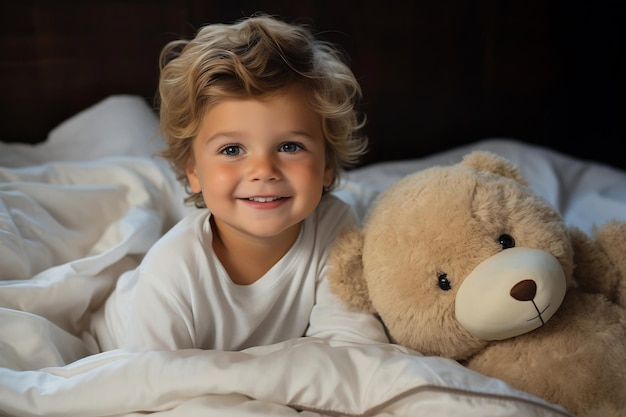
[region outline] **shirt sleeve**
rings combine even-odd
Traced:
[[[372,314],[350,311],[343,303],[329,288],[328,280],[324,278],[317,287],[316,302],[312,310],[306,336],[333,339],[341,341],[368,344],[389,343],[384,327],[380,321]]]
[[[162,271],[160,276],[156,276],[139,267],[131,278],[135,279],[128,302],[128,312],[122,324],[123,328],[122,347],[145,350],[150,349],[173,350],[179,349],[194,348],[195,343],[194,338],[193,313],[188,298],[173,279],[161,279],[168,272]]]
[[[178,225],[164,236],[149,250],[141,264],[134,271],[129,271],[120,277],[114,292],[107,301],[105,307],[105,314],[112,343],[114,347],[144,350],[149,349],[172,350],[194,348],[197,343],[196,338],[193,304],[191,297],[194,290],[192,277],[197,276],[192,269],[194,264],[193,260],[201,257],[193,243],[194,239],[187,234],[186,230],[194,230],[195,224],[187,225],[187,221],[182,227]]]
[[[339,200],[328,205],[320,215],[318,227],[320,228],[319,235],[326,237],[321,240],[321,253],[319,274],[316,287],[315,302],[310,316],[309,323],[305,336],[324,338],[330,338],[342,341],[369,344],[389,343],[384,327],[380,321],[372,314],[352,311],[331,291],[328,279],[328,270],[327,259],[333,242],[339,231],[346,227],[356,224],[354,212],[344,203]]]

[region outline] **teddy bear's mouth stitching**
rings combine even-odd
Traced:
[[[543,319],[542,315],[550,306],[549,302],[548,304],[544,309],[540,311],[537,305],[534,300],[530,300],[533,304],[534,307],[538,314],[537,315],[537,316],[532,317],[526,321],[533,321],[538,318],[541,322],[543,326],[545,323],[544,319]]]

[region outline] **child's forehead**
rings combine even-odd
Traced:
[[[205,137],[212,137],[218,132],[236,132],[240,134],[254,132],[258,134],[262,132],[276,134],[276,132],[305,132],[312,136],[323,136],[322,119],[310,104],[306,91],[296,88],[290,88],[263,95],[248,95],[232,97],[226,97],[208,107],[202,115],[199,128],[199,135]]]

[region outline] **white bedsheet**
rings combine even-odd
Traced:
[[[133,352],[122,350],[99,353],[85,329],[92,313],[102,302],[122,271],[133,268],[152,243],[188,210],[182,203],[183,193],[166,164],[150,155],[161,146],[156,117],[141,98],[130,96],[113,96],[77,115],[51,132],[46,142],[36,146],[0,144],[0,414],[10,416],[136,416],[150,413],[161,416],[480,416],[566,416],[564,409],[512,388],[501,381],[476,374],[447,359],[422,356],[391,345],[357,346],[304,338],[238,352],[202,351],[198,350]],[[351,171],[337,192],[362,216],[373,198],[391,182],[411,172],[436,163],[455,163],[471,149],[486,149],[499,153],[518,164],[533,187],[563,211],[567,222],[587,230],[611,218],[626,219],[626,173],[509,140],[490,139],[424,159],[377,164]]]

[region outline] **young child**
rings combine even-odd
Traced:
[[[147,254],[137,269],[124,274],[94,321],[93,330],[101,351],[122,347],[141,349],[179,349],[190,348],[238,350],[304,336],[331,337],[354,342],[387,343],[383,327],[374,316],[348,311],[328,289],[326,259],[336,234],[345,226],[356,222],[350,207],[328,192],[336,186],[341,170],[354,164],[366,149],[366,139],[358,133],[364,121],[356,107],[361,91],[353,74],[332,45],[314,38],[307,26],[292,25],[266,15],[256,15],[230,25],[216,24],[203,27],[192,41],[172,41],[162,50],[160,85],[160,122],[168,147],[162,152],[190,194],[187,200],[198,207],[161,238]]]

